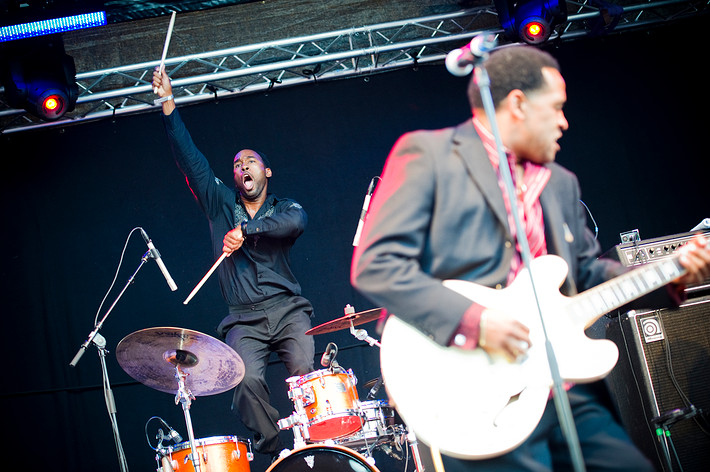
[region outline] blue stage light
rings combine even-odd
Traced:
[[[75,30],[107,25],[106,13],[104,11],[96,12],[63,17],[14,25],[0,27],[0,42],[3,42],[70,31]]]

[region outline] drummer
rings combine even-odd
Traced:
[[[267,188],[274,171],[263,154],[249,149],[240,150],[234,158],[234,189],[217,179],[206,158],[195,146],[176,108],[169,78],[165,70],[156,69],[153,75],[153,89],[162,99],[162,113],[168,139],[179,168],[185,175],[188,185],[208,219],[215,260],[225,252],[228,256],[217,269],[222,296],[228,305],[228,314],[218,326],[218,333],[239,355],[245,363],[245,376],[235,389],[232,406],[247,427],[254,432],[254,450],[275,459],[284,447],[279,438],[277,423],[280,413],[270,403],[265,373],[270,353],[276,350],[291,376],[302,376],[312,371],[315,351],[313,337],[304,333],[311,327],[312,304],[301,296],[301,288],[289,265],[291,248],[306,226],[307,214],[297,202],[268,193]]]

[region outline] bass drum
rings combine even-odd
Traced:
[[[292,451],[290,455],[281,458],[272,464],[266,472],[380,472],[374,465],[369,464],[364,456],[348,448],[339,446],[328,446],[316,444],[312,444],[296,450]]]

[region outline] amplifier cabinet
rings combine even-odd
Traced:
[[[649,458],[655,461],[659,470],[669,470],[667,455],[671,455],[671,470],[689,472],[710,470],[710,371],[710,296],[689,301],[677,308],[642,312],[631,311],[609,319],[606,329],[607,338],[615,342],[620,350],[619,362],[607,379],[609,386],[623,423],[633,440]],[[667,426],[670,439],[662,442],[657,435],[657,427],[653,419],[678,409],[688,412],[691,404],[700,411],[691,417],[678,420]]]

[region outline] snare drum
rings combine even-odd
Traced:
[[[380,472],[365,457],[354,451],[340,446],[329,446],[313,444],[295,450],[289,455],[274,462],[266,472]]]
[[[314,442],[337,438],[349,435],[361,429],[362,424],[358,406],[359,402],[356,387],[357,380],[351,370],[343,373],[334,373],[328,370],[319,370],[300,377],[295,384],[300,393],[308,422],[309,439]],[[289,395],[293,397],[298,395]]]
[[[200,461],[200,472],[251,472],[249,463],[253,458],[250,442],[241,440],[235,436],[219,436],[195,440],[195,449]],[[190,442],[188,441],[167,448],[167,454],[174,472],[192,472],[196,469],[190,459],[191,449]]]

